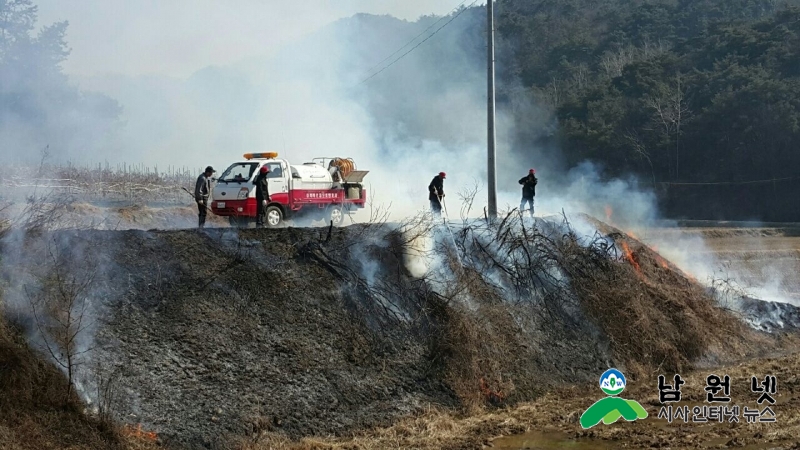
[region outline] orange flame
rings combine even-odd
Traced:
[[[480,378],[480,389],[485,398],[491,403],[496,404],[501,403],[506,396],[500,391],[494,391],[490,389],[487,383],[484,378]]]
[[[634,258],[632,252],[626,242],[622,240],[621,245],[625,257],[631,264],[635,268],[638,273],[641,273],[641,269],[638,263]]]
[[[605,207],[605,212],[608,223],[609,221],[610,223],[611,219],[613,212],[611,206],[607,205]]]
[[[143,432],[141,424],[138,424],[136,428],[129,425],[125,425],[122,430],[124,435],[136,438],[153,442],[157,441],[157,433],[144,431]]]

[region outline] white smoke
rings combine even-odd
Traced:
[[[287,41],[264,39],[261,55],[252,50],[253,42],[247,41],[250,52],[234,46],[223,56],[209,53],[206,67],[186,75],[152,66],[149,71],[120,66],[119,71],[138,76],[97,74],[73,78],[85,89],[100,91],[121,102],[125,126],[115,143],[106,146],[106,152],[86,152],[87,164],[100,160],[196,167],[212,164],[220,170],[250,151],[276,151],[295,164],[320,156],[354,157],[359,169],[370,171],[365,180],[369,196],[391,206],[389,220],[400,221],[428,208],[427,185],[438,171],[447,171],[445,207],[450,220],[460,217],[463,204],[458,194],[477,185],[478,191],[470,216],[481,217],[486,206],[486,106],[484,10],[477,7],[460,15],[429,40],[389,67],[387,65],[408,48],[380,65],[375,65],[439,19],[427,16],[411,23],[386,16],[358,15],[326,25],[311,34],[286,33]],[[503,86],[516,94],[512,101],[498,102],[497,123],[498,204],[504,211],[520,205],[519,179],[532,167],[537,169],[536,215],[586,212],[603,220],[611,210],[612,223],[628,230],[654,227],[659,216],[654,195],[632,179],[603,180],[598,167],[587,162],[568,170],[558,170],[562,165],[557,151],[527,146],[517,138],[552,132],[556,124],[550,114],[516,86]],[[715,255],[698,253],[702,238],[682,237],[677,240],[658,238],[659,250],[701,281],[717,276],[719,263]],[[776,299],[781,282],[771,270],[745,284],[751,287],[763,286]],[[252,5],[225,12],[225,21],[234,17],[249,25],[257,7]],[[497,51],[498,73],[507,72],[511,55],[500,38]],[[530,120],[523,130],[514,125],[513,117],[522,114]],[[355,219],[365,221],[370,214],[361,211]],[[140,42],[154,38],[146,34]],[[191,19],[181,25],[189,28]]]
[[[69,233],[43,235],[36,239],[31,239],[24,230],[17,229],[8,233],[0,242],[4,251],[0,267],[0,273],[5,281],[2,309],[5,316],[16,322],[26,334],[26,338],[33,348],[37,349],[67,376],[71,373],[73,388],[89,407],[95,407],[97,400],[97,391],[91,363],[93,350],[96,346],[95,338],[104,307],[103,299],[108,298],[110,277],[107,264],[101,262],[97,252],[92,251],[80,237]]]

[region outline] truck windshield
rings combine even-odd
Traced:
[[[232,165],[225,170],[218,180],[222,182],[244,182],[250,180],[254,171],[258,164],[256,163],[238,163]]]

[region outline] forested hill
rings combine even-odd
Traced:
[[[800,0],[497,0],[496,5],[497,44],[499,171],[510,171],[529,161],[552,178],[560,178],[558,154],[569,167],[588,160],[598,163],[606,177],[637,175],[644,187],[655,189],[667,216],[701,219],[751,219],[800,221],[800,151],[795,149],[800,133]],[[61,70],[60,63],[68,57],[65,22],[37,28],[37,10],[32,0],[0,3],[0,114],[0,160],[37,159],[45,146],[64,159],[81,157],[96,161],[113,153],[152,158],[176,148],[192,148],[192,158],[216,155],[221,142],[229,152],[249,151],[255,141],[241,137],[266,135],[263,126],[280,122],[263,118],[292,116],[283,111],[288,103],[304,114],[339,100],[329,92],[342,91],[360,103],[370,120],[364,133],[375,139],[383,157],[400,159],[410,152],[443,155],[442,148],[458,151],[467,145],[484,141],[485,9],[479,6],[457,11],[450,20],[428,16],[411,23],[386,16],[358,15],[339,21],[271,57],[257,58],[251,63],[200,71],[184,82],[125,79],[107,84],[83,78],[81,87],[103,91],[107,96],[78,89]],[[270,90],[277,79],[300,94],[290,103],[280,89]],[[499,188],[516,190],[516,176],[503,176]],[[301,120],[295,130],[285,130],[289,137],[309,134]],[[315,86],[317,96],[304,97],[299,86]],[[329,120],[324,114],[315,123]]]
[[[499,3],[498,32],[513,48],[509,82],[520,81],[529,93],[552,108],[559,123],[557,134],[548,138],[556,140],[572,165],[588,158],[601,163],[607,175],[638,174],[646,185],[654,185],[670,215],[701,218],[800,220],[796,199],[800,193],[800,150],[800,12],[799,1],[757,0],[612,0],[600,2],[585,0],[506,0]],[[517,115],[518,126],[524,130],[528,118]]]
[[[68,25],[67,21],[50,24],[38,24],[38,7],[30,0],[0,1],[0,162],[32,163],[40,161],[42,151],[46,148],[62,162],[81,155],[101,155],[109,149],[114,134],[121,125],[118,120],[122,110],[118,103],[107,96],[78,89],[62,71],[61,65],[71,52],[66,39]]]

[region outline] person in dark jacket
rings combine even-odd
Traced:
[[[442,206],[441,201],[445,195],[443,188],[443,182],[446,177],[445,172],[441,172],[436,176],[434,177],[428,187],[429,191],[429,199],[431,204],[431,208],[434,214],[438,216],[441,214]]]
[[[211,191],[211,178],[215,171],[211,166],[207,166],[203,174],[202,174],[197,178],[194,196],[198,205],[199,213],[199,228],[203,228],[205,223],[207,213],[208,201]]]
[[[522,185],[522,198],[519,210],[523,213],[526,203],[530,203],[530,214],[533,218],[534,210],[534,204],[535,188],[538,181],[535,175],[535,169],[530,169],[528,175],[520,179],[518,183]]]
[[[267,165],[263,165],[260,169],[260,171],[253,183],[256,187],[257,218],[256,225],[258,227],[263,227],[266,213],[266,207],[270,198],[268,190],[268,181],[267,177],[269,173],[269,168]]]

